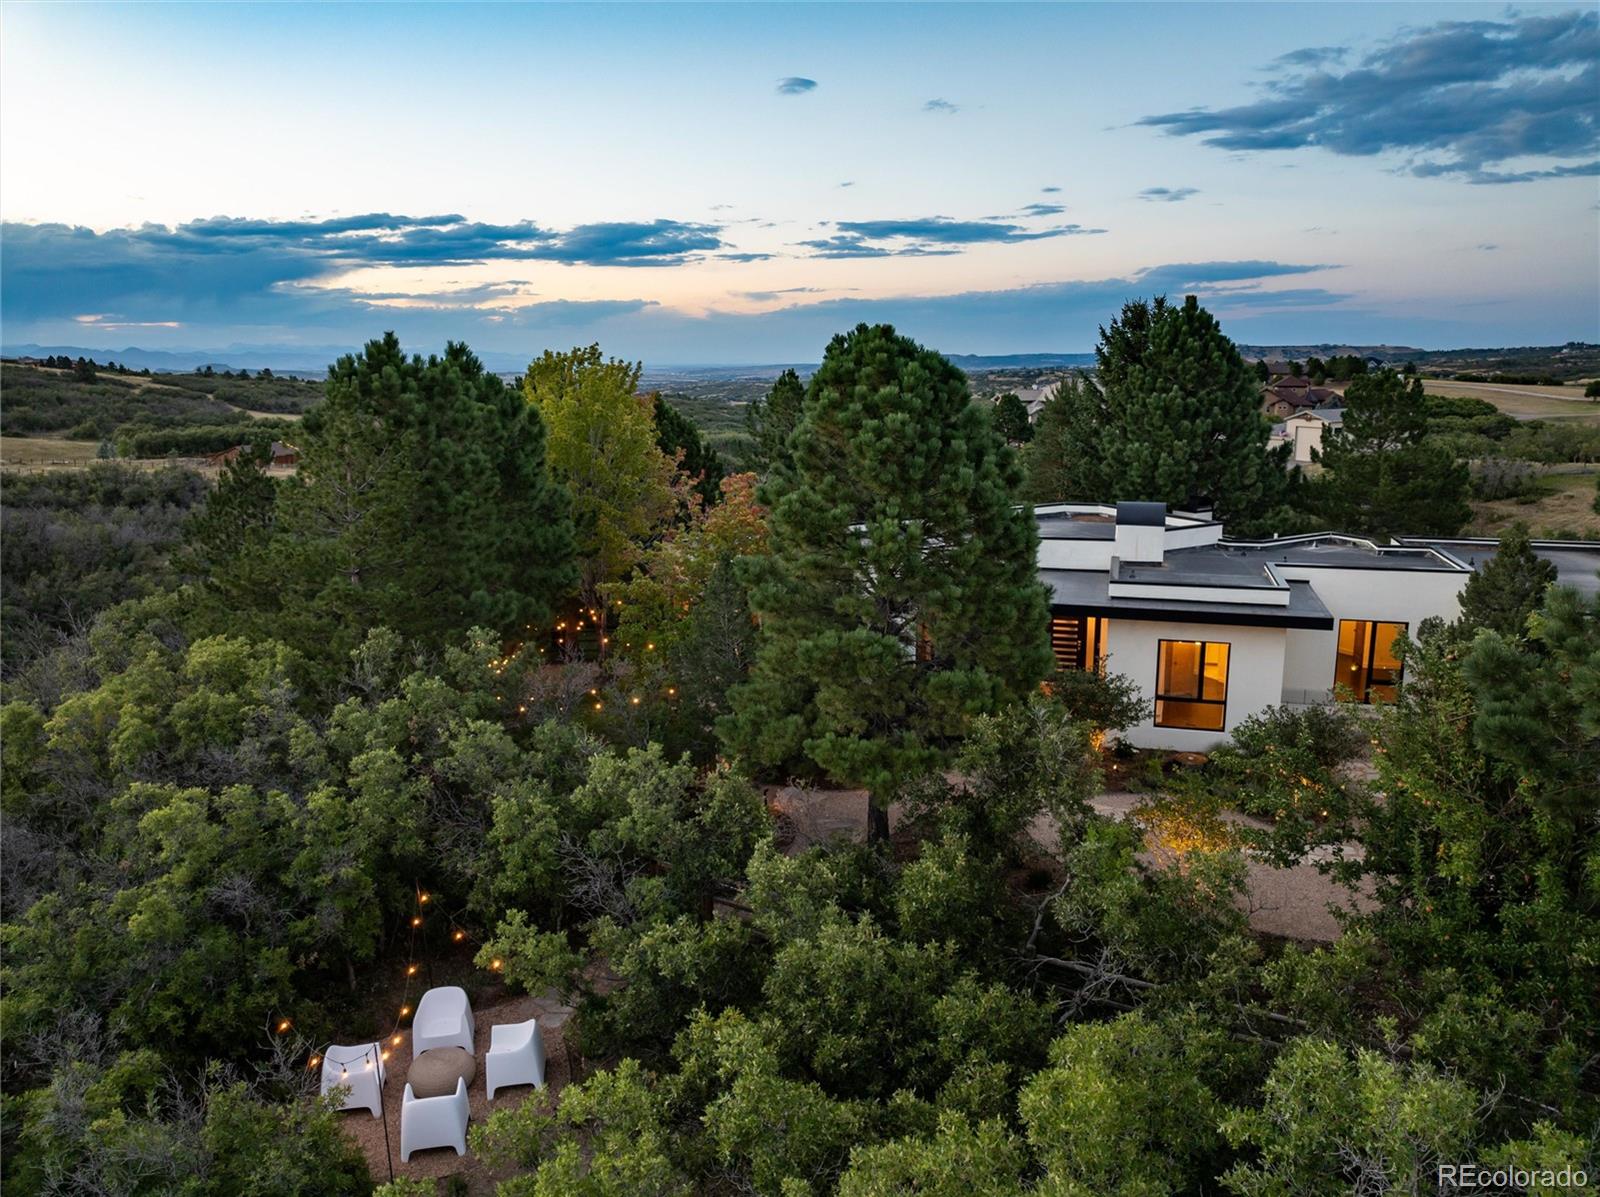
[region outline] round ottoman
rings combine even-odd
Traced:
[[[476,1061],[472,1054],[459,1047],[446,1047],[426,1050],[413,1061],[406,1078],[416,1098],[447,1096],[455,1093],[458,1079],[464,1080],[470,1088],[476,1074]]]

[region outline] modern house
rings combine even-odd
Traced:
[[[1392,699],[1403,668],[1394,651],[1396,639],[1432,615],[1450,620],[1459,614],[1459,594],[1475,567],[1493,553],[1493,541],[1408,541],[1386,546],[1355,536],[1323,533],[1252,542],[1225,539],[1221,525],[1205,515],[1168,511],[1162,503],[1124,502],[1115,505],[1051,504],[1036,507],[1039,577],[1050,590],[1052,644],[1060,669],[1105,669],[1131,677],[1154,707],[1149,720],[1123,734],[1135,746],[1203,751],[1215,745],[1245,718],[1273,705],[1319,703],[1337,697],[1362,703]],[[1594,589],[1600,544],[1536,542],[1534,550],[1556,563],[1562,583]]]
[[[1269,435],[1269,447],[1289,442],[1293,447],[1290,460],[1293,464],[1302,465],[1311,463],[1313,452],[1321,449],[1324,432],[1329,428],[1341,424],[1344,411],[1343,407],[1319,407],[1300,410],[1274,425]]]
[[[1314,385],[1310,379],[1302,377],[1287,377],[1263,388],[1263,411],[1270,417],[1285,418],[1300,411],[1341,405],[1343,401],[1341,393],[1333,388]]]

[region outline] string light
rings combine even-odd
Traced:
[[[280,1021],[277,1027],[278,1033],[284,1033],[288,1031],[292,1024],[290,1020],[285,1019]]]
[[[392,1037],[391,1042],[394,1046],[398,1046],[402,1040],[402,1035],[397,1034]]]
[[[400,1009],[399,1015],[403,1018],[410,1014],[412,1008],[408,1005],[403,1005]]]
[[[459,929],[454,932],[452,937],[454,941],[459,942],[465,938],[465,932]]]
[[[492,971],[499,971],[502,967],[502,961],[499,959],[492,959],[490,967]]]
[[[411,921],[412,927],[420,927],[423,922],[422,918],[419,916],[414,916]]]
[[[409,976],[414,976],[418,971],[418,967],[415,963],[407,966],[406,975]]]
[[[430,899],[431,895],[427,893],[423,893],[419,895],[419,903],[426,904]]]

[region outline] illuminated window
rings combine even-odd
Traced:
[[[1158,668],[1156,685],[1155,722],[1156,726],[1215,731],[1224,729],[1228,678],[1229,644],[1224,642],[1161,640],[1158,646]]]
[[[1338,633],[1334,685],[1335,694],[1358,702],[1393,701],[1402,675],[1402,666],[1396,652],[1396,639],[1408,628],[1406,623],[1357,620],[1340,620]]]
[[[1097,672],[1105,650],[1103,644],[1105,621],[1097,617],[1057,617],[1051,619],[1051,642],[1057,670],[1087,670]]]

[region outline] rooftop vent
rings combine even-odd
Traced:
[[[1166,504],[1157,502],[1118,502],[1116,509],[1115,542],[1117,559],[1126,564],[1161,564],[1164,559]]]

